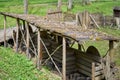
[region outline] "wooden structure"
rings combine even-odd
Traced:
[[[15,36],[13,36],[14,44],[17,52],[20,50],[18,49],[23,49],[25,45],[26,49],[25,50],[27,55],[29,59],[32,57],[32,53],[34,53],[34,57],[35,55],[37,61],[36,64],[39,70],[41,68],[42,64],[44,64],[50,60],[62,78],[64,80],[68,80],[66,79],[73,80],[86,80],[84,79],[89,80],[89,79],[96,80],[100,80],[104,78],[106,78],[106,80],[110,80],[110,76],[113,74],[110,71],[110,64],[112,57],[111,49],[113,49],[113,42],[116,41],[120,40],[120,39],[97,31],[92,29],[87,30],[81,29],[80,28],[80,27],[75,25],[75,26],[69,24],[69,25],[63,22],[46,19],[47,18],[32,15],[20,14],[6,13],[0,12],[0,14],[4,16],[5,20],[4,25],[5,34],[4,37],[4,42],[6,42],[6,29],[5,31],[6,25],[6,17],[10,17],[16,19],[17,23],[17,27],[16,29]],[[106,56],[108,61],[105,60],[105,65],[102,61],[102,59],[98,52],[96,48],[92,47],[92,46],[87,49],[87,51],[81,51],[80,46],[81,48],[81,43],[82,41],[86,41],[88,40],[95,40],[93,41],[105,40],[109,41],[109,48],[110,46],[107,56]],[[67,40],[73,40],[77,42],[79,46],[79,48],[78,50],[74,49],[68,44]],[[33,32],[32,26],[33,26],[38,30],[35,32]],[[80,73],[87,77],[87,79],[83,77],[80,77],[79,73]],[[107,75],[105,75],[105,72],[107,72]],[[22,26],[23,28],[23,29],[21,28]],[[21,23],[22,25],[19,24]]]
[[[113,12],[115,13],[113,13],[115,18],[116,24],[120,30],[120,7],[116,6],[115,8],[114,6]]]

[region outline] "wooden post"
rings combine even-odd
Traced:
[[[4,16],[4,47],[6,47],[6,16]]]
[[[38,29],[38,54],[37,59],[38,57],[37,62],[37,68],[40,69],[41,69],[42,56],[42,45],[40,39],[40,29]]]
[[[25,22],[26,21],[22,20],[23,24],[23,30],[25,30]]]
[[[28,14],[28,0],[24,0],[24,14]]]
[[[92,66],[92,80],[95,80],[95,63],[93,61]]]
[[[63,80],[66,80],[66,40],[64,36],[63,39],[63,53],[62,57],[63,55],[62,64],[62,70],[63,76]]]
[[[86,30],[89,26],[89,14],[86,10],[85,12],[85,20]]]
[[[20,22],[18,18],[17,19],[17,24],[16,37],[16,42],[15,49],[16,47],[16,52],[18,52],[18,47],[19,43],[18,45],[19,32],[19,28]]]
[[[27,21],[26,26],[27,35],[26,38],[26,48],[27,46],[26,53],[29,60],[31,57],[29,51],[29,41],[30,43],[29,38],[30,34],[29,33],[29,23]]]
[[[109,54],[111,62],[113,59],[113,55],[112,50],[114,46],[114,41],[109,41]]]
[[[78,46],[78,50],[82,51],[82,47],[79,43]]]

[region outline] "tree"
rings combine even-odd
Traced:
[[[28,0],[24,0],[24,14],[28,14]]]
[[[58,9],[61,9],[62,4],[62,0],[58,0]]]
[[[68,8],[69,10],[72,9],[73,5],[73,0],[68,0]]]

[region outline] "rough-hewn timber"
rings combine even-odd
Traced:
[[[59,35],[63,35],[67,37],[71,38],[77,41],[77,42],[81,42],[83,40],[120,40],[120,39],[106,34],[101,32],[95,31],[97,30],[90,29],[88,30],[80,29],[80,27],[75,25],[73,26],[74,25],[69,25],[63,22],[53,21],[48,20],[48,19],[43,17],[37,16],[32,15],[20,14],[6,13],[0,12],[0,14],[8,16],[14,18],[18,18],[22,20],[24,20],[30,23],[31,24],[32,24],[42,29],[55,33]]]

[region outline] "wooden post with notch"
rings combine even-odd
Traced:
[[[63,55],[62,62],[62,70],[63,76],[63,80],[66,80],[66,40],[64,36],[63,39],[63,53],[62,57]]]
[[[6,41],[6,25],[7,19],[6,21],[6,16],[4,16],[4,47],[6,47],[7,46]]]
[[[19,46],[18,42],[19,34],[19,29],[20,21],[17,17],[17,24],[16,37],[16,42],[15,49],[16,47],[16,52],[18,52],[18,44]]]
[[[29,33],[29,24],[30,23],[26,22],[26,29],[27,33],[26,40],[26,49],[27,47],[26,52],[28,59],[32,58],[31,57],[29,51],[30,40],[29,39],[30,34]]]
[[[42,44],[40,38],[40,29],[38,29],[38,50],[37,63],[37,68],[40,69],[41,69],[42,56]]]

